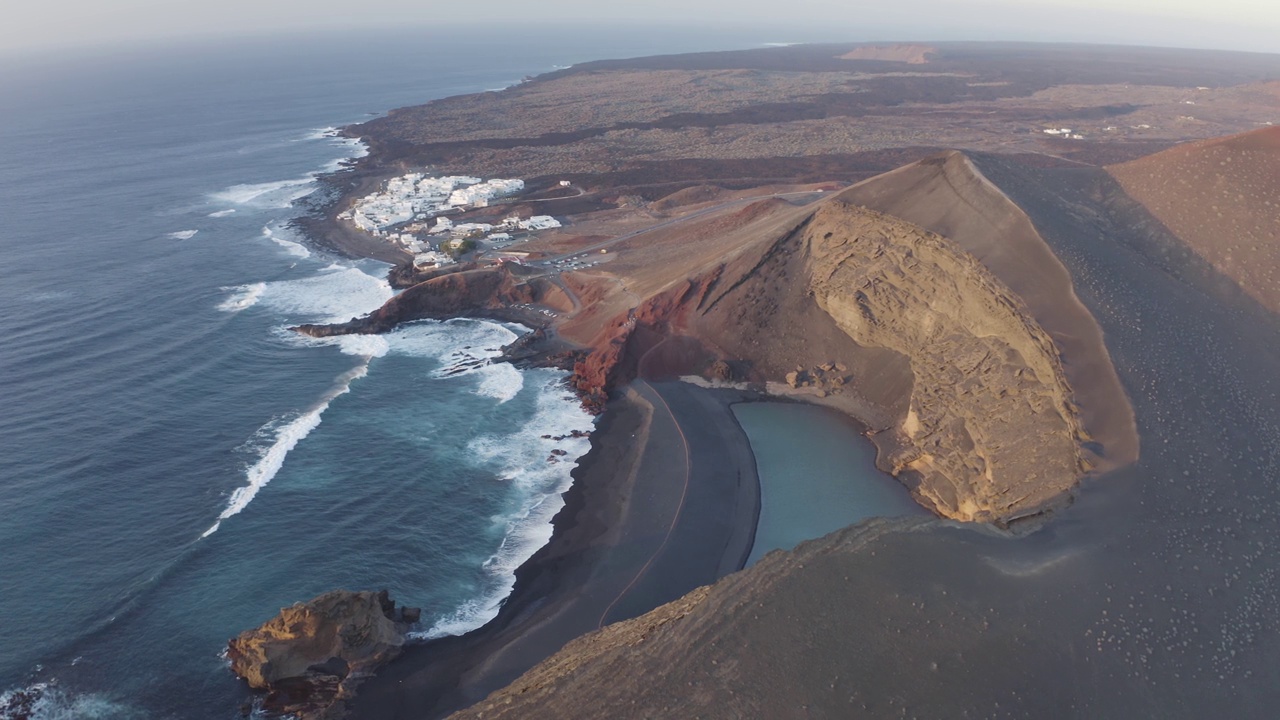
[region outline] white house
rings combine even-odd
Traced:
[[[518,226],[522,229],[531,231],[535,231],[562,227],[562,224],[552,216],[542,215],[530,217],[526,220],[519,221]]]

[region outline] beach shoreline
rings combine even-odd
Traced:
[[[436,639],[407,647],[403,655],[363,685],[352,707],[352,718],[440,718],[482,700],[576,638],[611,623],[635,617],[742,568],[750,554],[760,507],[759,485],[750,445],[729,407],[755,396],[741,390],[700,388],[684,382],[637,380],[616,392],[591,436],[591,450],[580,460],[562,510],[554,517],[552,539],[516,571],[516,585],[494,620],[467,634]]]

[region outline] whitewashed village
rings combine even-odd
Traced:
[[[524,219],[514,216],[506,218],[498,224],[463,222],[456,222],[450,217],[474,208],[486,207],[498,200],[518,195],[526,188],[522,179],[484,179],[468,176],[431,177],[422,173],[412,173],[387,180],[383,190],[361,198],[348,210],[336,216],[363,231],[399,244],[413,254],[415,267],[430,268],[454,263],[457,257],[477,248],[501,249],[537,231],[561,227],[561,223],[552,216],[540,215]]]

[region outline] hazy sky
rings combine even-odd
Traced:
[[[0,26],[0,51],[73,46],[80,47],[196,37],[329,29],[438,24],[491,19],[705,25],[758,25],[793,40],[942,40],[955,39],[1106,42],[1280,52],[1280,4],[1275,0],[928,0],[646,0],[617,4],[602,0],[485,0],[475,3],[434,0],[376,0],[356,3],[340,0],[5,0],[4,22]]]

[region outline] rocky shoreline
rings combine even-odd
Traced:
[[[270,715],[289,715],[304,720],[337,720],[345,716],[357,687],[375,671],[399,655],[406,641],[406,632],[420,618],[420,608],[398,607],[385,590],[357,592],[334,590],[309,601],[283,608],[278,615],[257,628],[245,631],[229,642],[226,654],[233,672],[253,689],[263,693],[260,708]]]

